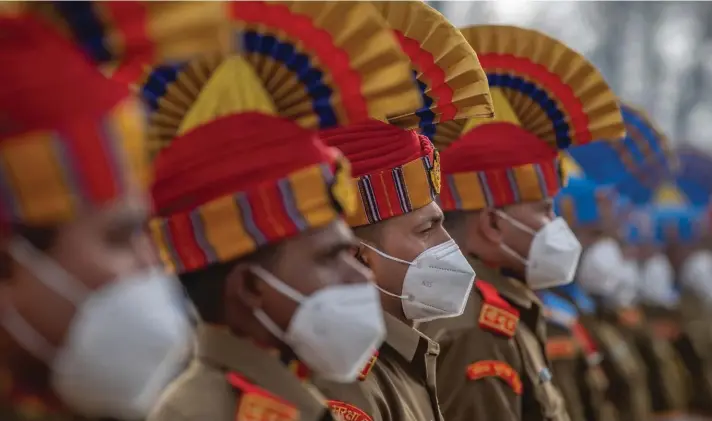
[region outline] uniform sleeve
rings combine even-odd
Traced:
[[[657,413],[662,413],[684,411],[686,403],[685,390],[685,384],[678,367],[677,356],[669,343],[654,338],[647,329],[641,329],[634,332],[636,347],[647,369],[648,388],[650,395],[653,411]]]
[[[641,358],[637,355],[637,351],[624,340],[617,329],[607,323],[600,323],[596,331],[597,337],[600,341],[603,357],[602,366],[610,382],[610,395],[620,414],[625,419],[647,419],[651,412],[650,400],[647,390],[647,383],[645,369],[641,363]]]
[[[445,419],[449,421],[521,421],[521,359],[511,339],[473,328],[448,333],[440,340],[441,350],[438,360],[437,385],[441,409]]]
[[[572,421],[584,421],[598,419],[594,414],[595,409],[588,406],[593,396],[589,387],[587,368],[583,354],[580,347],[576,342],[570,330],[553,323],[547,323],[547,336],[546,351],[550,364],[553,377],[553,382],[560,391],[566,405],[567,411]]]

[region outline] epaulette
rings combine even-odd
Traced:
[[[364,367],[359,375],[358,380],[360,381],[364,381],[370,372],[372,368],[375,364],[378,358],[379,352],[376,350],[371,358],[368,362]]]
[[[488,377],[498,377],[505,381],[513,390],[517,395],[521,395],[522,391],[522,383],[519,374],[508,364],[504,362],[495,360],[482,360],[469,365],[466,370],[466,375],[469,380],[476,380]]]
[[[547,321],[569,330],[571,330],[579,317],[578,311],[574,305],[563,298],[558,296],[554,293],[549,291],[542,291],[537,294],[544,306],[544,315]]]
[[[483,305],[479,317],[479,326],[483,329],[509,337],[513,337],[516,331],[519,319],[519,311],[501,297],[495,287],[489,283],[478,279],[475,284],[483,299]]]
[[[300,412],[294,405],[251,383],[246,379],[238,374],[230,371],[226,376],[228,383],[239,392],[236,408],[235,421],[297,421],[300,417]]]

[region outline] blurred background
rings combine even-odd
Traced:
[[[712,131],[712,2],[633,1],[619,2],[603,2],[507,0],[487,2],[428,1],[457,26],[477,24],[514,24],[539,30],[563,41],[588,57],[602,72],[615,91],[630,104],[644,109],[676,148],[688,145],[712,155],[712,143],[707,137]]]

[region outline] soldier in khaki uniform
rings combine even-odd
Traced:
[[[436,120],[457,124],[451,119],[493,115],[486,80],[473,51],[459,32],[436,11],[423,2],[385,2],[377,4],[410,55],[414,72],[422,89],[425,108],[412,110],[412,115],[383,122],[375,121],[325,131],[322,136],[328,144],[340,148],[351,161],[360,194],[357,212],[349,221],[361,243],[356,255],[364,264],[373,270],[383,303],[388,334],[385,343],[379,350],[362,381],[351,385],[337,384],[328,380],[315,381],[335,412],[347,415],[347,419],[409,421],[442,421],[436,390],[435,364],[439,345],[412,327],[419,320],[461,315],[474,281],[474,271],[442,226],[443,213],[434,201],[440,189],[439,158],[428,136],[437,137],[442,134],[431,124]],[[399,127],[410,121],[417,121],[421,133]]]
[[[165,386],[176,373],[189,349],[192,329],[176,280],[162,272],[144,229],[150,210],[143,181],[147,170],[141,105],[131,96],[128,87],[105,78],[87,60],[83,54],[44,22],[27,15],[0,18],[0,33],[2,37],[0,76],[3,82],[0,92],[0,149],[2,197],[0,204],[0,269],[0,363],[5,371],[0,376],[0,418],[4,421],[40,420],[55,421],[94,418],[136,419],[145,416]]]
[[[625,288],[626,282],[623,278],[625,262],[613,222],[614,213],[607,211],[605,191],[592,181],[579,177],[569,177],[568,186],[557,196],[555,204],[558,213],[566,219],[584,246],[584,252],[576,278],[576,283],[557,291],[582,310],[581,300],[590,293],[597,302],[595,313],[583,312],[581,322],[593,336],[603,357],[602,366],[609,380],[609,397],[616,406],[621,420],[648,420],[651,414],[651,405],[647,389],[646,368],[632,341],[628,342],[616,325],[602,317],[605,309],[620,305],[624,301],[630,301],[630,291]]]
[[[617,411],[608,398],[609,381],[601,365],[602,357],[595,342],[580,320],[579,310],[570,302],[551,291],[543,291],[538,294],[544,305],[545,316],[547,320],[547,355],[550,360],[555,383],[562,392],[572,419],[608,421],[617,419]],[[583,311],[593,311],[593,302],[589,302],[590,306]]]
[[[386,335],[380,299],[370,274],[352,255],[357,243],[343,216],[355,210],[356,192],[348,163],[336,149],[325,145],[314,128],[350,124],[387,111],[401,114],[418,106],[420,99],[407,59],[377,11],[369,3],[285,3],[251,2],[234,4],[231,15],[244,28],[238,40],[249,54],[199,57],[179,68],[156,67],[141,90],[152,111],[155,180],[151,189],[156,211],[150,228],[165,265],[178,274],[201,318],[195,355],[186,371],[171,386],[149,417],[149,421],[331,420],[326,400],[309,382],[313,377],[348,383],[355,381]],[[359,65],[379,56],[381,68]]]
[[[561,186],[557,161],[558,149],[609,135],[622,135],[624,128],[614,97],[598,72],[582,57],[561,43],[535,31],[505,26],[477,26],[461,30],[476,51],[489,80],[495,107],[495,121],[472,120],[464,126],[464,135],[450,144],[442,144],[443,185],[440,200],[446,215],[446,227],[469,257],[479,277],[468,312],[460,318],[429,323],[423,328],[441,343],[438,378],[439,395],[446,420],[570,420],[561,393],[553,383],[550,364],[546,354],[546,336],[544,307],[533,291],[568,282],[572,279],[580,252],[580,245],[563,220],[553,218],[551,200]],[[580,86],[581,80],[557,73],[559,67],[553,57],[567,56],[567,67],[576,66],[591,84],[587,87]],[[583,100],[594,99],[607,112],[597,113],[574,124],[566,116],[587,111]],[[565,91],[571,101],[555,96]],[[548,50],[560,53],[547,55]]]
[[[590,177],[602,185],[614,185],[620,195],[603,195],[595,201],[593,191],[588,191],[588,200],[582,196],[570,203],[568,214],[582,219],[570,225],[577,224],[583,242],[591,245],[595,250],[585,256],[584,269],[581,274],[582,282],[597,301],[596,314],[600,324],[613,327],[618,333],[619,342],[623,341],[641,366],[645,367],[650,392],[649,399],[655,418],[666,419],[684,413],[684,380],[680,377],[673,351],[669,344],[652,335],[644,316],[639,310],[637,302],[640,297],[659,294],[656,285],[641,285],[642,278],[637,256],[644,239],[651,239],[653,235],[649,222],[646,211],[633,207],[627,195],[641,203],[654,194],[648,187],[655,181],[648,176],[670,172],[670,168],[664,168],[673,161],[668,159],[669,141],[642,111],[621,103],[621,109],[627,129],[626,140],[618,144],[618,148],[610,148],[604,142],[570,151],[569,169]],[[591,264],[595,253],[606,253],[605,248],[615,256],[602,258],[600,264]],[[620,242],[621,248],[616,248],[611,241],[595,241],[606,236]],[[621,399],[622,404],[639,402],[638,408],[645,402],[641,399]],[[663,288],[662,294],[663,302],[669,290]],[[629,386],[634,390],[642,389],[640,384]],[[621,360],[620,365],[632,365]],[[643,411],[638,417],[648,417]],[[598,209],[597,216],[591,211]],[[603,194],[603,188],[596,193]],[[613,390],[621,387],[615,384]]]
[[[677,319],[678,331],[669,335],[685,367],[691,381],[689,411],[706,419],[712,419],[712,359],[709,354],[712,347],[712,330],[709,326],[710,309],[712,304],[712,288],[709,279],[712,266],[712,254],[703,248],[703,234],[709,228],[707,217],[701,210],[691,207],[676,206],[656,208],[654,219],[655,234],[659,242],[665,244],[667,255],[671,264],[680,296],[680,302],[672,320]]]

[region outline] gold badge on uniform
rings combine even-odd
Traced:
[[[375,351],[373,355],[369,361],[364,367],[360,373],[358,379],[360,381],[364,381],[370,372],[373,366],[376,362],[378,358],[379,352]]]
[[[514,336],[519,319],[518,316],[500,308],[485,303],[482,307],[479,320],[480,326],[504,335],[510,337]]]
[[[337,420],[344,421],[372,421],[372,418],[362,410],[355,406],[341,401],[329,400],[327,403],[333,415]]]

